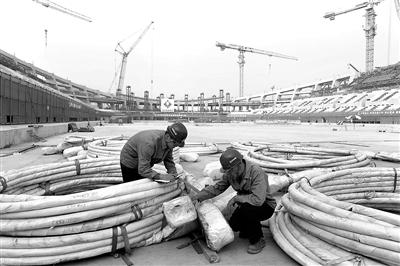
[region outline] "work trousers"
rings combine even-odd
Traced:
[[[263,235],[262,228],[260,222],[269,218],[273,215],[274,209],[267,204],[266,200],[263,205],[259,206],[255,206],[248,203],[244,203],[240,204],[233,213],[229,221],[229,225],[231,226],[232,230],[236,232],[239,231],[241,236],[243,236],[249,239],[250,244],[254,244],[258,242]]]
[[[120,163],[123,180],[124,183],[133,181],[145,178],[138,173],[138,169],[130,168],[126,166],[121,163]]]

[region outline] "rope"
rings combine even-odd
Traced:
[[[396,168],[393,168],[395,174],[394,177],[394,182],[393,193],[397,192],[396,191],[397,185],[397,180],[398,176]]]

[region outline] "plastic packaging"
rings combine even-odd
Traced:
[[[78,153],[79,152],[83,150],[83,147],[82,146],[78,146],[76,147],[72,147],[68,148],[63,151],[63,156],[67,158],[68,157],[76,156]]]
[[[197,216],[196,210],[189,196],[182,196],[169,201],[163,203],[163,208],[164,214],[168,223],[171,227],[176,228],[192,221],[196,220]]]
[[[234,241],[234,234],[232,230],[219,209],[213,204],[209,202],[205,201],[200,203],[197,209],[198,216],[205,235],[207,244],[209,248],[215,251],[218,251],[225,246],[230,243]]]
[[[181,153],[179,156],[179,157],[182,161],[189,162],[195,162],[199,160],[199,155],[196,153]]]
[[[224,173],[220,172],[221,167],[222,167],[219,161],[215,161],[207,164],[206,165],[203,171],[203,175],[206,176],[210,177],[214,180],[218,180],[222,179],[223,174]]]

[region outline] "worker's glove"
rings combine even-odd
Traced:
[[[177,177],[173,174],[161,174],[155,179],[158,180],[162,180],[168,182],[174,181],[176,178]]]

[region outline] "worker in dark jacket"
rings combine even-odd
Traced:
[[[220,161],[224,174],[221,180],[214,185],[206,187],[191,199],[195,200],[202,201],[216,196],[224,192],[230,185],[238,193],[228,202],[227,209],[234,209],[233,213],[229,220],[229,224],[234,231],[239,231],[239,237],[249,239],[248,253],[253,254],[259,253],[265,247],[265,241],[263,237],[262,227],[260,222],[267,219],[273,215],[274,210],[270,203],[273,198],[268,196],[268,177],[260,167],[248,161],[244,160],[242,155],[236,150],[232,149],[228,149],[220,156]]]
[[[166,181],[175,180],[177,173],[172,155],[173,148],[178,147],[183,147],[188,133],[186,127],[181,123],[175,123],[169,126],[168,126],[166,131],[162,130],[147,130],[139,132],[130,138],[124,146],[120,155],[120,162],[123,179],[124,182],[134,181],[143,178],[149,178],[155,180],[164,180]],[[165,168],[167,169],[167,174],[160,174],[152,169],[153,165],[164,161]]]

